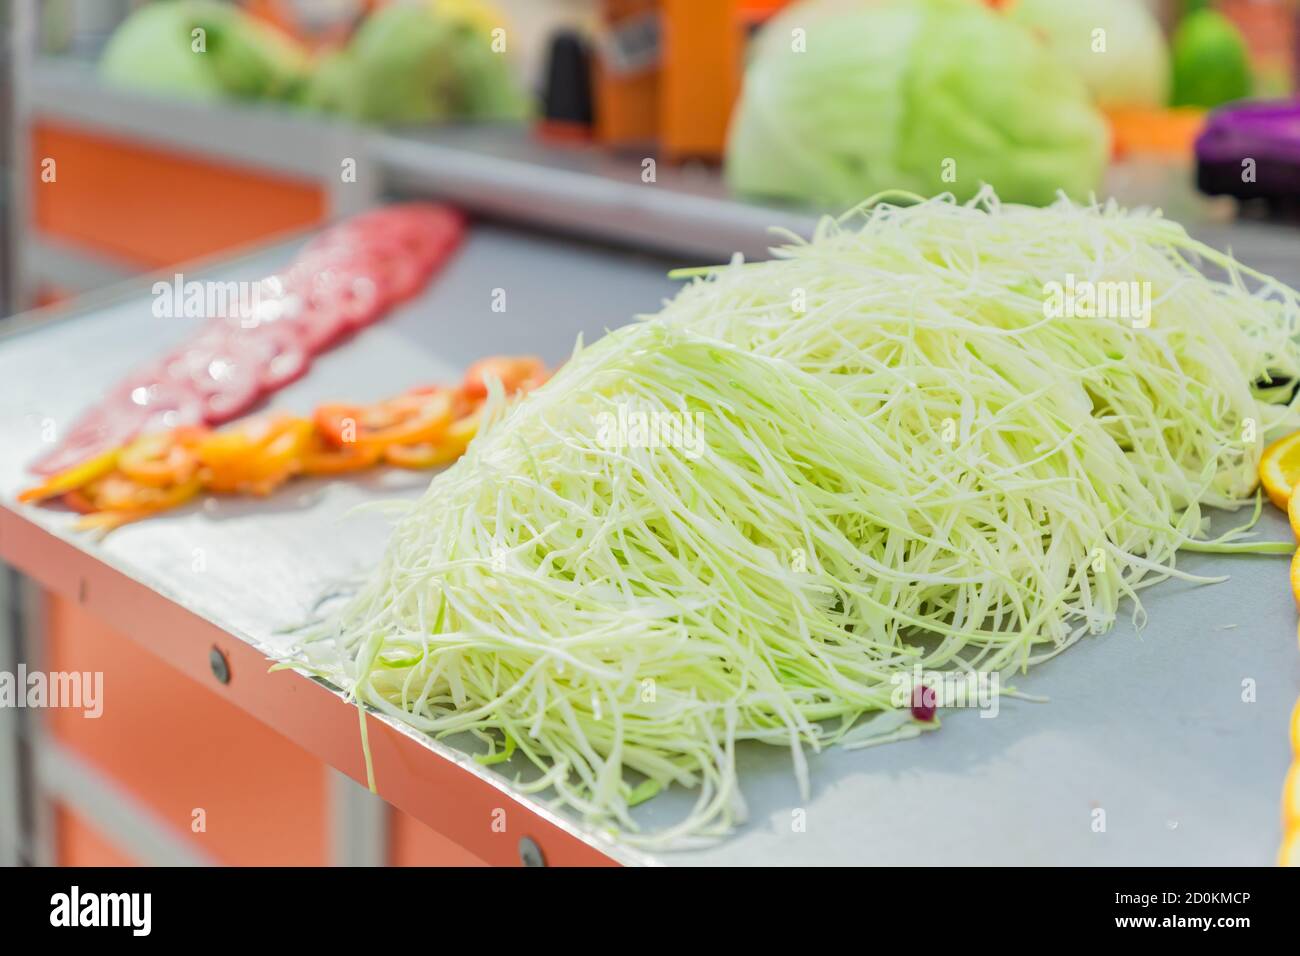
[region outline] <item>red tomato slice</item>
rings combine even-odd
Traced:
[[[259,310],[260,324],[250,331],[259,333],[233,347],[209,329],[144,375],[132,376],[99,407],[82,416],[56,449],[41,457],[30,469],[37,474],[54,474],[130,440],[142,430],[227,421],[253,405],[263,392],[279,388],[303,374],[312,356],[351,331],[382,318],[388,307],[417,293],[463,235],[464,217],[456,210],[434,203],[413,202],[392,206],[359,215],[325,231],[305,246],[294,263],[261,291],[281,299],[283,309]],[[284,322],[286,329],[262,340],[261,329]],[[142,388],[143,405],[130,396]]]
[[[69,430],[57,448],[38,459],[29,468],[33,473],[47,475],[64,471],[89,458],[125,444],[142,432],[168,429],[199,424],[203,421],[202,405],[196,393],[168,380],[155,370],[134,375],[108,395],[103,402],[86,413]]]
[[[200,398],[203,410],[203,420],[209,424],[219,424],[238,416],[256,402],[262,391],[256,363],[229,342],[230,327],[222,323],[215,323],[164,361],[164,367],[167,380],[189,388]]]
[[[137,418],[106,404],[93,408],[76,422],[56,448],[42,456],[29,466],[30,471],[39,475],[51,475],[66,471],[83,461],[127,442],[138,430]]]
[[[111,393],[106,403],[110,407],[116,406],[124,419],[133,420],[136,426],[135,432],[162,430],[199,424],[203,421],[201,398],[183,384],[157,378],[147,384],[126,385]]]
[[[310,304],[298,315],[293,324],[294,331],[308,353],[314,355],[327,349],[349,331],[349,326],[345,315],[337,303],[331,302]]]
[[[400,244],[391,238],[385,238],[374,243],[365,267],[383,291],[390,306],[411,298],[426,285],[432,270],[432,262],[412,255],[402,249]]]
[[[259,387],[264,391],[275,391],[301,377],[307,371],[310,361],[307,349],[291,323],[275,321],[244,330],[235,326],[226,331],[223,347],[225,353],[234,356],[236,363],[249,366],[254,370]]]
[[[314,241],[309,249],[319,252],[331,250],[358,255],[377,244],[391,249],[405,259],[415,259],[425,270],[434,266],[458,240],[463,230],[463,218],[457,212],[435,204],[412,203],[388,207],[359,215],[329,230]]]
[[[355,265],[349,268],[334,268],[322,274],[315,294],[336,305],[349,328],[357,328],[369,324],[379,318],[387,308],[387,302],[382,298],[378,284],[372,275],[359,266]]]

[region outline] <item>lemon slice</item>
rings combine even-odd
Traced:
[[[1298,698],[1296,706],[1292,714],[1290,729],[1290,739],[1293,750],[1298,762],[1300,762],[1300,698]]]
[[[1297,549],[1293,556],[1290,566],[1290,582],[1293,595],[1298,607],[1300,607],[1300,549]],[[1300,631],[1298,631],[1298,638],[1300,638]]]
[[[1279,852],[1278,865],[1286,867],[1300,867],[1300,827],[1295,827],[1288,832],[1283,840],[1283,844]]]
[[[1300,432],[1295,432],[1271,444],[1264,450],[1259,466],[1259,478],[1269,498],[1278,508],[1287,510],[1292,491],[1300,479]]]
[[[1283,811],[1284,829],[1289,830],[1300,829],[1300,760],[1296,760],[1292,765],[1286,776],[1283,788]]]

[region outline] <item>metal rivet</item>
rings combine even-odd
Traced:
[[[80,578],[78,585],[78,603],[82,604],[86,604],[88,589],[86,578]]]
[[[525,836],[519,840],[519,854],[522,865],[526,867],[542,867],[546,866],[545,858],[540,848],[534,840]]]
[[[228,662],[224,654],[214,645],[210,650],[209,657],[209,661],[212,672],[214,676],[220,683],[225,684],[229,683],[230,678],[230,674]]]

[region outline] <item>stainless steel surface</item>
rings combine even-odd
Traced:
[[[30,285],[45,283],[74,294],[79,294],[100,289],[140,274],[139,267],[117,260],[106,254],[83,248],[70,243],[29,231],[24,241],[22,271]]]
[[[995,720],[967,710],[944,715],[942,730],[915,741],[857,752],[833,751],[810,757],[813,797],[800,800],[786,750],[742,746],[739,761],[751,820],[731,838],[703,849],[645,855],[613,847],[618,858],[683,864],[1270,863],[1280,838],[1277,798],[1290,759],[1286,719],[1300,689],[1300,657],[1285,558],[1188,556],[1186,570],[1231,574],[1227,583],[1200,588],[1172,582],[1143,593],[1151,622],[1140,636],[1127,626],[1086,642],[1017,682],[1020,690],[1052,698],[1048,704],[1005,699]],[[536,351],[551,361],[562,360],[580,331],[590,338],[655,307],[672,290],[662,261],[480,224],[458,257],[424,296],[333,353],[321,357],[308,377],[276,396],[274,406],[302,411],[327,398],[373,399],[423,381],[450,378],[483,353]],[[300,622],[323,589],[372,565],[383,549],[387,523],[377,512],[349,513],[353,505],[418,494],[428,480],[422,475],[379,473],[355,481],[297,484],[266,500],[213,502],[122,529],[98,544],[69,532],[70,516],[51,509],[24,510],[53,534],[64,537],[258,647],[284,647],[279,629]],[[1,497],[8,501],[24,482],[23,465],[41,450],[41,424],[47,417],[64,426],[121,374],[188,332],[187,321],[153,319],[143,296],[0,342]],[[671,820],[694,796],[671,791],[639,807],[638,819],[651,826]],[[216,276],[249,279],[285,261],[291,250],[283,247]],[[1268,510],[1261,531],[1274,539],[1289,535],[1284,518]],[[507,312],[490,310],[495,287],[507,291]],[[1106,832],[1093,832],[1094,810],[1105,810]],[[1300,280],[1300,259],[1292,259],[1287,279]],[[1254,700],[1243,700],[1244,681],[1253,681]]]
[[[725,261],[737,250],[749,258],[765,258],[773,239],[770,228],[778,225],[802,235],[810,234],[816,218],[806,212],[740,202],[730,197],[716,170],[655,163],[653,182],[643,179],[644,164],[654,157],[613,156],[592,148],[546,146],[515,130],[486,128],[374,134],[370,147],[391,186],[442,197],[476,211],[669,253]]]
[[[118,89],[99,83],[93,65],[70,58],[40,57],[31,68],[29,110],[34,117],[74,124],[78,128],[154,145],[164,149],[250,165],[256,169],[309,178],[338,181],[339,160],[356,154],[359,141],[358,130],[349,124],[331,121],[314,114],[268,104],[210,103],[199,105],[183,100]]]

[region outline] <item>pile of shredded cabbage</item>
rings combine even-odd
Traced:
[[[745,817],[734,761],[739,740],[790,746],[801,786],[809,787],[803,750],[897,739],[928,729],[896,702],[894,676],[914,669],[1012,674],[1112,625],[1125,598],[1141,624],[1137,590],[1174,575],[1178,549],[1281,551],[1243,538],[1249,525],[1209,541],[1207,506],[1231,508],[1251,498],[1260,448],[1270,435],[1300,426],[1288,379],[1300,378],[1295,292],[1198,243],[1157,214],[1061,202],[1047,209],[1003,206],[987,191],[963,206],[942,198],[902,207],[876,200],[776,251],[775,260],[706,269],[657,315],[578,349],[550,383],[500,415],[399,521],[384,560],[350,602],[319,629],[304,658],[368,705],[435,736],[470,731],[487,741],[491,761],[520,755],[540,769],[520,782],[631,841],[678,842],[723,834]],[[1048,318],[1046,288],[1072,282],[1150,282],[1150,324],[1127,316]],[[635,411],[699,426],[698,442],[614,440],[608,424]],[[690,813],[670,827],[640,832],[629,808],[669,785],[698,791]]]

